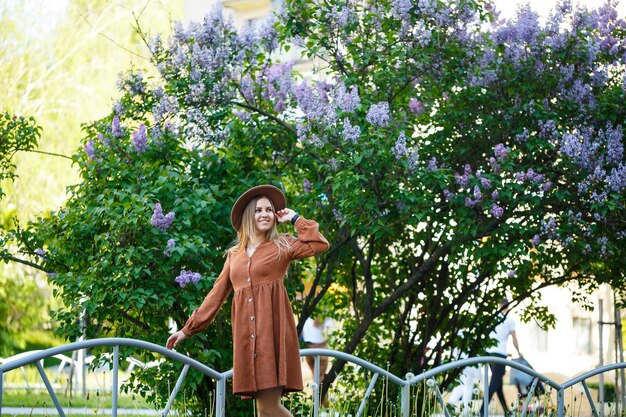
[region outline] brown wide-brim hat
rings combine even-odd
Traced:
[[[271,200],[275,210],[278,211],[286,208],[286,199],[284,193],[276,187],[271,185],[259,185],[249,189],[240,196],[233,205],[231,212],[231,222],[236,231],[240,229],[243,214],[246,207],[251,200],[259,196],[266,196]]]

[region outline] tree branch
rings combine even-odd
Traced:
[[[4,255],[0,255],[0,259],[2,259],[19,263],[29,266],[47,273],[53,273],[56,271],[50,270],[49,270],[40,265],[30,261],[18,258],[12,255],[8,254],[2,254]]]

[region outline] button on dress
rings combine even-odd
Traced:
[[[292,307],[283,281],[292,260],[314,256],[328,249],[329,243],[319,232],[317,222],[299,217],[296,221],[297,238],[287,235],[290,245],[289,251],[280,254],[275,242],[267,241],[261,243],[250,257],[243,251],[236,253],[229,251],[222,271],[200,307],[194,311],[181,331],[190,336],[201,332],[212,322],[231,291],[235,290],[232,304],[233,362],[233,393],[246,398],[253,397],[258,390],[282,387],[283,393],[303,390],[303,384],[300,363],[298,339]]]

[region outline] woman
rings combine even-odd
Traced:
[[[260,417],[292,416],[281,404],[280,399],[283,393],[303,390],[298,341],[293,313],[283,280],[291,260],[313,256],[328,250],[329,242],[318,232],[318,223],[303,218],[286,206],[285,195],[277,188],[270,185],[261,185],[250,189],[241,195],[235,203],[231,212],[231,222],[237,233],[237,240],[229,250],[223,269],[201,306],[195,310],[182,329],[169,337],[166,346],[171,349],[187,338],[204,330],[213,320],[233,288],[235,292],[232,303],[232,322],[234,355],[233,378],[233,392],[245,398],[255,398]],[[291,222],[296,228],[298,238],[277,232],[277,223]]]

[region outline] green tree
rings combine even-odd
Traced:
[[[377,363],[389,362],[392,373],[416,372],[449,359],[452,346],[474,355],[492,343],[487,336],[497,322],[497,303],[507,294],[514,306],[525,300],[527,318],[533,316],[548,326],[554,322],[548,307],[541,303],[539,290],[551,285],[569,286],[579,301],[601,283],[610,283],[623,298],[624,189],[626,181],[623,146],[624,100],[624,24],[608,4],[593,12],[560,4],[543,27],[530,9],[524,7],[512,21],[493,21],[480,3],[399,0],[364,3],[338,0],[312,5],[307,0],[291,0],[276,21],[238,31],[217,12],[186,28],[178,25],[167,45],[158,38],[147,42],[159,75],[149,79],[142,71],[130,71],[119,81],[123,95],[108,117],[85,125],[84,149],[73,155],[82,175],[65,207],[13,236],[26,256],[29,248],[45,248],[43,267],[57,272],[52,278],[66,304],[57,314],[63,334],[74,338],[83,332],[76,319],[85,310],[90,318],[89,337],[106,331],[163,343],[170,317],[180,326],[210,287],[232,235],[227,214],[234,197],[253,183],[282,183],[293,206],[320,222],[333,247],[314,263],[292,273],[293,280],[310,275],[315,284],[299,306],[300,323],[317,308],[328,306],[343,324],[334,346]],[[186,352],[222,370],[229,365],[224,314],[207,333],[185,344]],[[289,50],[320,64],[313,79],[303,79],[280,53]],[[344,363],[335,362],[326,381],[331,384]],[[193,381],[204,390],[207,382]]]
[[[0,84],[0,221],[3,230],[9,230],[52,209],[56,210],[67,198],[65,187],[78,181],[79,176],[70,156],[79,145],[82,134],[81,122],[100,117],[110,109],[112,90],[121,66],[129,65],[132,59],[143,65],[149,61],[141,37],[132,27],[140,22],[145,31],[166,32],[171,18],[180,16],[180,12],[167,1],[147,5],[143,2],[127,2],[122,6],[102,1],[72,1],[68,2],[3,2],[0,6],[0,65],[3,75]],[[4,284],[2,300],[16,300],[2,305],[12,312],[2,316],[0,349],[4,355],[14,353],[14,342],[19,340],[22,347],[32,330],[49,326],[49,295],[52,290],[45,285],[46,275],[40,272],[2,263],[0,267],[0,281]],[[6,255],[17,249],[7,241],[0,249]],[[35,257],[30,263],[36,265],[40,257]],[[20,260],[9,255],[5,260]]]

